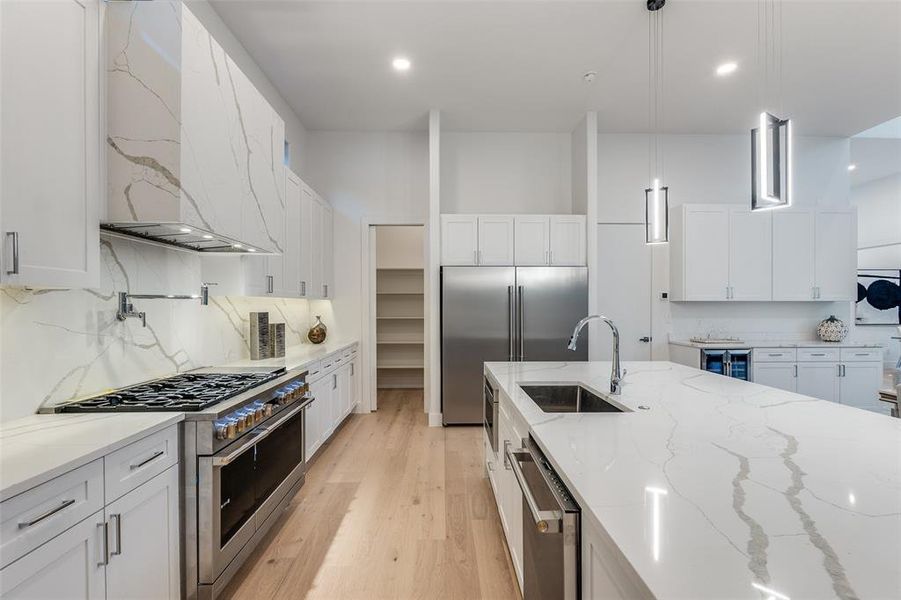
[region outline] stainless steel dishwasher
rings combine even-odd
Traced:
[[[529,437],[524,442],[524,447],[517,450],[507,448],[507,458],[522,491],[523,515],[523,600],[550,599],[576,600],[581,596],[580,551],[580,509],[533,439]]]

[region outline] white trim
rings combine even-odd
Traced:
[[[432,109],[429,113],[429,189],[426,234],[425,294],[426,306],[425,354],[424,411],[432,414],[440,414],[441,406],[440,325],[440,158],[440,110]],[[442,422],[432,423],[430,416],[430,426],[440,426]]]
[[[428,415],[429,422],[428,420],[429,427],[443,427],[443,414],[439,412],[437,413],[430,412]]]
[[[365,216],[361,218],[361,296],[363,300],[361,314],[361,338],[360,350],[363,375],[361,382],[361,399],[360,406],[361,412],[369,412],[377,410],[377,387],[376,383],[377,373],[375,361],[376,351],[376,322],[372,309],[376,303],[375,277],[376,267],[375,244],[375,236],[370,234],[373,226],[405,225],[410,226],[426,226],[423,219],[406,215],[386,216]],[[427,361],[424,365],[424,380],[429,377],[429,365]]]

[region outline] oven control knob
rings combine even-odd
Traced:
[[[214,425],[215,438],[218,440],[223,440],[227,439],[228,435],[228,422],[216,422]]]
[[[245,430],[246,426],[245,421],[243,415],[239,415],[235,417],[236,425],[236,432],[241,433]]]
[[[257,424],[262,421],[264,417],[264,408],[262,403],[257,402],[253,404],[254,412],[254,419]]]
[[[263,405],[264,415],[264,417],[269,417],[271,416],[273,412],[273,408],[272,404],[268,403],[267,403]]]
[[[226,434],[226,439],[234,439],[237,434],[237,419],[231,418],[227,421]]]

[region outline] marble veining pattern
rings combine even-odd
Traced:
[[[609,535],[647,587],[660,598],[769,598],[774,591],[788,598],[901,598],[901,422],[882,415],[698,371],[670,363],[629,363],[623,394],[615,399],[632,411],[619,414],[545,414],[518,388],[519,383],[579,382],[600,392],[608,389],[610,363],[487,363],[486,370],[524,418],[589,519]],[[657,532],[651,515],[655,503],[659,510]]]
[[[304,345],[306,332],[314,319],[313,311],[332,325],[331,302],[213,295],[207,307],[196,301],[160,300],[134,300],[136,309],[147,312],[147,328],[134,318],[123,322],[116,320],[117,292],[189,294],[198,293],[201,280],[201,256],[111,237],[101,238],[101,283],[98,289],[46,289],[0,288],[0,419],[7,421],[33,413],[40,407],[200,367],[225,364],[248,358],[248,312],[269,311],[271,322],[286,322],[286,345]],[[234,257],[236,268],[241,259]]]

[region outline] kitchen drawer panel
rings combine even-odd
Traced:
[[[883,352],[881,348],[843,348],[840,350],[841,362],[850,362],[883,361]]]
[[[795,362],[797,359],[797,353],[795,348],[757,348],[753,350],[753,357],[755,362]]]
[[[307,378],[307,383],[311,383],[321,378],[322,374],[322,365],[321,361],[316,361],[309,364],[305,367],[308,371]]]
[[[838,362],[839,358],[839,348],[825,348],[815,347],[813,348],[799,348],[797,351],[797,360],[800,362]]]
[[[55,537],[103,507],[103,459],[97,459],[0,503],[0,567],[4,567],[44,543]]]
[[[178,427],[174,425],[137,441],[108,455],[104,459],[105,483],[105,498],[107,504],[154,477],[178,462]]]

